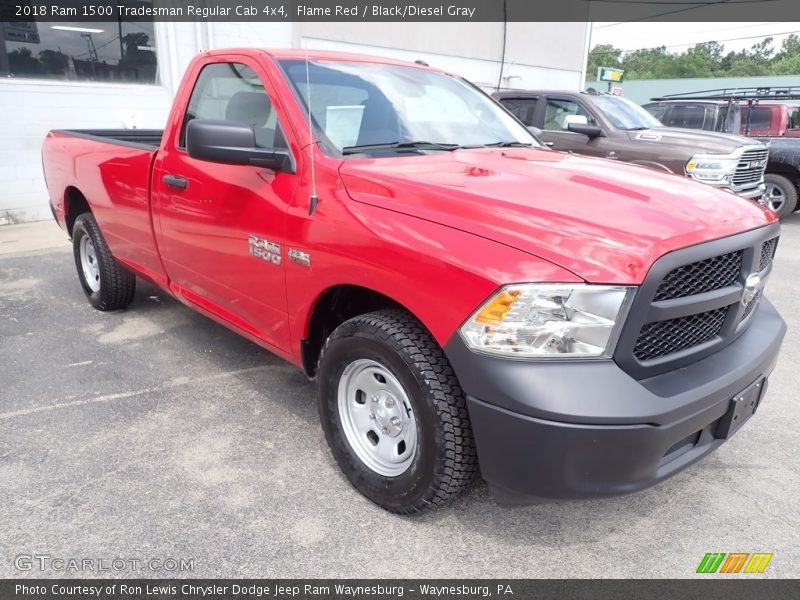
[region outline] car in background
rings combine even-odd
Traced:
[[[800,137],[800,103],[781,103],[775,102],[761,103],[751,108],[744,102],[734,104],[721,100],[658,100],[642,106],[666,126],[732,133],[757,137]]]
[[[765,174],[765,192],[762,202],[783,218],[798,210],[798,197],[800,190],[800,89],[786,88],[739,88],[671,95],[658,98],[642,106],[666,126],[729,133],[737,133],[770,143],[770,153]]]
[[[764,175],[769,149],[767,145],[759,141],[729,134],[666,127],[640,106],[620,96],[592,91],[501,91],[492,96],[527,126],[535,129],[538,136],[553,149],[624,161],[670,173],[676,173],[750,199],[759,199],[765,191]]]

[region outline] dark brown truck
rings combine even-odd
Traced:
[[[768,158],[769,146],[759,141],[739,136],[705,131],[667,127],[638,105],[620,96],[594,92],[554,91],[502,91],[492,96],[526,125],[535,129],[538,136],[554,149],[619,160],[673,173],[678,173],[750,199],[757,199],[765,192],[764,173]]]

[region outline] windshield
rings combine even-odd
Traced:
[[[626,130],[648,129],[654,127],[662,127],[662,123],[642,107],[623,97],[611,95],[598,95],[594,96],[588,96],[592,102],[616,128]]]
[[[413,67],[344,61],[326,61],[286,60],[279,62],[307,111],[310,98],[312,120],[322,147],[326,152],[336,154],[437,151],[451,151],[458,148],[498,145],[539,145],[530,132],[490,98],[463,80],[439,72]]]

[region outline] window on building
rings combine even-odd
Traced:
[[[236,121],[254,127],[256,146],[261,148],[286,147],[285,139],[278,125],[276,115],[262,82],[250,67],[239,63],[216,63],[205,66],[200,73],[189,101],[180,138],[180,146],[185,147],[186,126],[193,118]]]
[[[26,22],[0,22],[0,76],[9,78],[112,82],[135,84],[158,84],[158,66],[153,21],[121,22]]]

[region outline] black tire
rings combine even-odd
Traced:
[[[72,234],[74,257],[79,279],[83,290],[92,306],[100,311],[109,311],[123,309],[131,303],[134,297],[136,280],[135,275],[122,266],[112,255],[101,233],[94,216],[90,213],[85,213],[78,216],[75,221]],[[84,238],[88,238],[92,245],[99,276],[92,286],[88,280],[82,265],[81,248]]]
[[[328,338],[321,353],[317,379],[320,416],[328,444],[339,466],[352,485],[373,502],[391,512],[401,514],[413,514],[440,506],[466,488],[478,470],[478,463],[464,395],[453,371],[441,348],[421,323],[408,313],[398,310],[384,310],[355,317],[340,325]],[[407,470],[398,476],[388,477],[375,471],[359,458],[345,435],[338,403],[339,382],[347,366],[355,361],[364,359],[377,362],[400,382],[410,401],[417,427],[416,452]]]
[[[793,181],[782,175],[771,173],[765,174],[765,183],[767,187],[767,191],[764,198],[765,204],[770,207],[771,196],[778,196],[782,197],[782,201],[779,206],[773,209],[778,217],[782,219],[790,215],[796,210],[798,201],[798,190]]]

